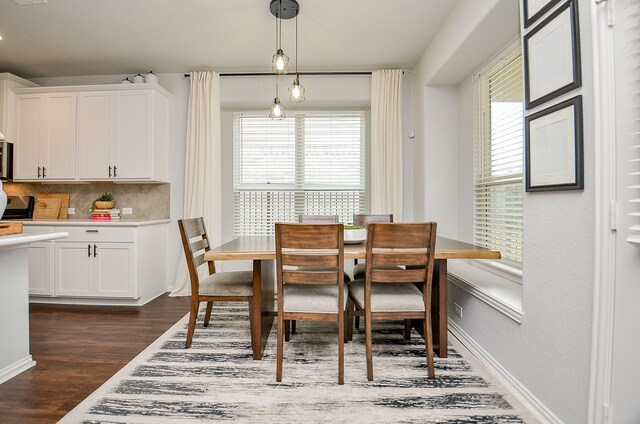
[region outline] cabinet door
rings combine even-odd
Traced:
[[[44,143],[41,143],[42,166],[46,169],[43,172],[43,179],[76,179],[76,109],[77,93],[56,93],[48,94],[46,98],[44,124]]]
[[[14,179],[19,180],[36,180],[41,178],[41,170],[42,164],[40,153],[40,146],[44,125],[42,121],[44,105],[45,101],[43,95],[21,95],[16,97],[16,121],[14,129],[14,150],[15,154],[14,161]]]
[[[79,93],[78,104],[78,114],[77,118],[79,159],[78,163],[80,179],[111,179],[113,175],[113,165],[110,158],[111,146],[115,138],[115,96],[113,92],[99,91],[101,92],[87,92]]]
[[[135,297],[135,266],[134,243],[100,243],[98,247],[96,255],[93,259],[94,263],[95,289],[95,295],[102,297],[118,297],[131,298]]]
[[[37,242],[31,244],[28,249],[29,273],[29,295],[42,295],[49,296],[54,294],[52,279],[52,268],[53,242]]]
[[[117,168],[117,179],[150,179],[152,175],[152,161],[153,153],[152,148],[153,126],[153,93],[147,90],[118,92],[116,96],[117,105],[116,110],[117,141],[112,147],[112,162]]]
[[[61,296],[92,296],[94,293],[94,283],[92,262],[93,258],[93,244],[82,242],[56,242],[54,251],[55,269],[54,278],[55,294]]]

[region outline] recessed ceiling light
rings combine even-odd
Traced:
[[[22,5],[41,4],[48,3],[48,0],[14,0],[17,4]]]
[[[3,40],[3,36],[1,34],[0,36],[0,40]]]

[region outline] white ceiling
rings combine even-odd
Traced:
[[[275,19],[269,10],[269,0],[49,0],[48,4],[18,5],[14,0],[0,0],[0,34],[5,39],[0,41],[0,72],[10,72],[24,77],[129,74],[151,70],[157,73],[211,69],[223,72],[269,72],[271,56],[275,51]],[[352,71],[388,68],[412,68],[457,0],[299,0],[299,67],[301,71]],[[295,20],[283,20],[283,50],[294,60]]]

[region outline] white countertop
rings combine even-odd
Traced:
[[[29,234],[28,235],[22,234],[14,234],[10,235],[0,236],[0,249],[19,247],[23,245],[29,244],[35,242],[45,241],[64,238],[69,236],[69,233],[65,232],[55,232],[53,233]]]
[[[58,220],[18,220],[4,221],[7,222],[21,222],[26,226],[96,226],[119,227],[137,227],[170,223],[171,219],[147,220],[124,219],[117,221],[98,221],[90,219],[62,219]]]

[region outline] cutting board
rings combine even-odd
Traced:
[[[23,224],[20,222],[13,222],[11,223],[0,223],[0,235],[18,234],[23,232]]]
[[[43,219],[57,219],[60,211],[61,199],[57,198],[58,199],[37,199],[35,203],[33,218],[34,220]]]
[[[69,193],[39,193],[35,195],[37,200],[60,199],[60,207],[57,219],[67,219],[67,216],[69,204]]]

